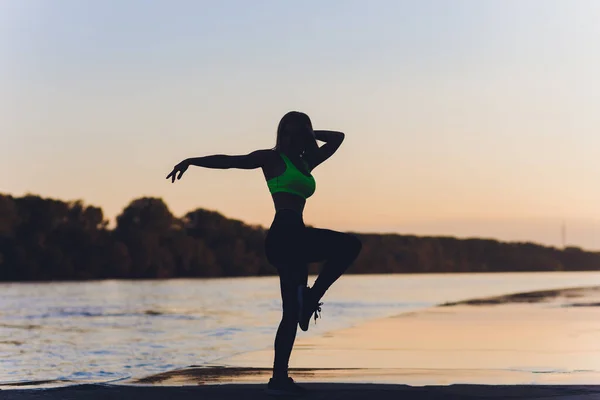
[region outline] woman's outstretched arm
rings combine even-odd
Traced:
[[[269,149],[264,150],[257,150],[245,155],[213,155],[186,159],[176,165],[166,178],[167,179],[171,178],[173,183],[176,179],[180,179],[189,166],[196,166],[215,169],[228,169],[232,168],[243,169],[251,169],[260,168],[266,164],[273,155],[273,151]]]

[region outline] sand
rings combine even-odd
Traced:
[[[306,398],[312,399],[341,400],[366,399],[388,400],[396,399],[409,400],[446,400],[507,399],[518,400],[522,399],[551,400],[569,399],[574,400],[597,400],[600,396],[600,387],[588,386],[520,386],[516,385],[506,386],[488,386],[464,385],[413,387],[402,385],[343,384],[307,384],[306,386],[311,392]],[[211,399],[234,400],[267,399],[272,398],[264,393],[264,385],[256,384],[229,384],[225,385],[190,386],[178,387],[143,387],[86,385],[55,389],[37,390],[14,390],[0,392],[0,399],[5,400],[63,400],[78,399],[101,400],[123,399],[134,400],[157,400],[168,399],[186,400]]]
[[[395,317],[372,321],[353,328],[327,333],[321,336],[297,340],[290,364],[292,376],[301,382],[375,383],[422,385],[475,384],[600,384],[600,307],[595,306],[600,302],[600,288],[539,292],[472,300],[399,315]],[[262,383],[268,378],[273,355],[272,348],[266,350],[246,353],[224,360],[222,366],[206,366],[175,371],[150,377],[133,383],[151,383],[155,385],[179,385],[205,383]]]

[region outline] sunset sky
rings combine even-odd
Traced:
[[[213,154],[241,154],[274,145],[277,122],[289,109],[309,113],[316,129],[344,130],[347,139],[335,156],[314,171],[318,189],[307,205],[304,221],[314,226],[361,232],[385,232],[482,237],[560,245],[562,220],[566,222],[568,244],[600,250],[600,0],[412,0],[312,0],[297,2],[274,0],[150,1],[0,0],[0,192],[18,196],[29,193],[66,200],[82,199],[103,209],[112,220],[131,199],[143,196],[162,197],[176,216],[201,206],[253,224],[270,225],[274,209],[261,171],[192,169],[175,185],[164,179],[172,167],[183,158]]]

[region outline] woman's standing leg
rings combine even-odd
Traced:
[[[275,351],[273,367],[273,379],[279,383],[288,381],[288,365],[296,335],[300,311],[300,305],[298,294],[307,284],[308,272],[307,264],[298,255],[298,250],[302,248],[301,241],[305,227],[301,215],[291,211],[278,211],[265,240],[266,255],[270,264],[276,268],[279,276],[283,312],[274,343]]]
[[[277,268],[279,273],[283,313],[277,332],[274,345],[275,351],[273,370],[273,376],[277,378],[281,377],[286,378],[288,375],[288,367],[289,361],[296,335],[299,316],[300,306],[298,296],[298,291],[306,287],[308,271],[306,264],[299,264],[293,265],[290,264],[286,265],[278,265]]]

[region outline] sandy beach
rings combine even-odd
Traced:
[[[351,328],[327,333],[322,336],[298,339],[291,361],[291,375],[312,390],[311,398],[346,399],[371,397],[380,398],[431,399],[488,398],[535,399],[554,398],[585,399],[600,398],[600,287],[591,287],[525,293],[459,302],[373,321]],[[110,385],[84,385],[42,390],[25,390],[3,386],[2,399],[141,398],[160,398],[175,396],[179,398],[262,398],[272,362],[272,349],[241,354],[224,360],[220,365],[196,366]]]
[[[430,385],[473,384],[595,384],[600,382],[600,287],[533,292],[447,304],[422,311],[401,314],[395,317],[372,321],[353,328],[327,333],[321,336],[297,340],[291,362],[293,368],[291,373],[298,381]],[[151,376],[132,383],[163,385],[178,385],[208,383],[265,382],[272,362],[272,349],[246,353],[224,360],[222,365],[192,368]]]

